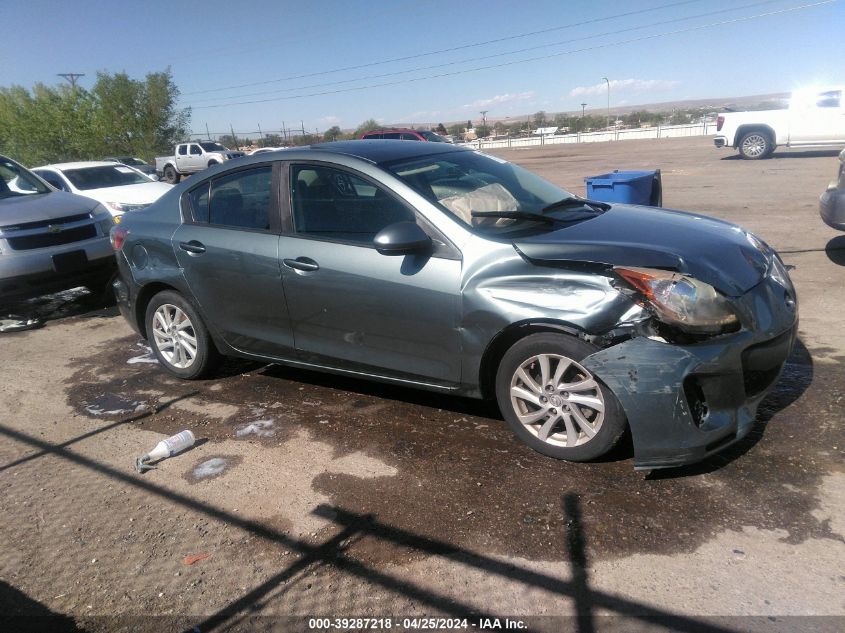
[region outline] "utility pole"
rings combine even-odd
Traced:
[[[284,138],[284,142],[287,147],[288,142],[287,131],[286,126],[284,121],[282,121],[282,134]]]
[[[603,80],[607,83],[607,129],[610,130],[610,83],[608,78],[604,76]]]
[[[485,128],[486,126],[486,115],[488,111],[489,110],[484,110],[486,111],[480,111],[480,113],[482,116],[482,124]]]
[[[585,115],[585,108],[587,104],[588,103],[581,103],[582,109],[582,116],[581,118],[583,119]]]
[[[231,123],[230,124],[230,129],[233,141],[235,144],[235,149],[238,150],[240,149]]]
[[[262,132],[261,129],[260,124],[261,123],[257,124],[259,135],[259,147],[262,147],[264,143],[263,141],[264,137]]]
[[[212,140],[210,134],[207,122],[205,125],[207,134],[207,140],[210,141]]]
[[[60,73],[56,74],[68,81],[71,85],[72,89],[76,90],[76,83],[78,78],[85,76],[85,73]]]

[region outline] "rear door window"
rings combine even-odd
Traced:
[[[402,136],[402,140],[411,140],[416,141],[420,140],[416,135],[408,133],[403,133]]]
[[[394,140],[398,140],[402,137],[400,133],[384,133],[383,138],[386,139]]]
[[[242,170],[219,177],[190,191],[188,197],[194,222],[219,226],[265,231],[271,229],[272,183],[272,167],[268,165],[250,169]]]

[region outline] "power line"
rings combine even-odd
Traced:
[[[334,90],[265,99],[198,106],[192,107],[196,109],[212,109],[240,105],[248,105],[329,95],[429,80],[475,72],[499,68],[572,54],[596,50],[669,36],[738,23],[760,18],[774,16],[834,3],[838,0],[822,0],[822,1],[774,11],[717,22],[666,32],[648,35],[630,39],[528,58],[445,73],[413,78],[406,78],[400,81],[384,82],[380,83]]]
[[[202,94],[269,84],[355,70],[402,61],[406,61],[423,57],[483,46],[490,44],[533,36],[561,30],[579,27],[609,20],[622,18],[699,2],[704,0],[685,0],[660,6],[617,14],[605,17],[592,19],[576,23],[552,27],[535,31],[437,50],[351,66],[305,74],[230,86],[219,87],[183,93],[186,95]]]
[[[236,98],[241,98],[271,94],[277,94],[327,86],[332,86],[401,75],[405,75],[409,73],[447,67],[477,61],[497,58],[587,40],[659,26],[681,22],[775,3],[782,0],[764,0],[754,3],[732,7],[690,16],[686,16],[617,30],[574,38],[563,41],[522,48],[505,52],[430,65],[344,80],[324,82],[291,88],[277,89],[224,97],[215,97],[197,100],[192,103],[204,103]]]

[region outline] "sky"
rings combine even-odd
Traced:
[[[296,2],[277,0],[147,0],[143,2],[0,0],[0,86],[60,83],[57,73],[85,73],[78,84],[90,88],[98,71],[125,72],[136,79],[169,67],[181,92],[180,107],[190,107],[193,132],[250,134],[280,132],[282,125],[322,131],[335,124],[347,130],[372,117],[381,122],[424,125],[467,120],[480,121],[482,109],[491,120],[543,111],[604,110],[609,79],[611,106],[789,92],[806,85],[845,84],[845,68],[841,56],[845,26],[845,0],[585,0],[530,0],[523,2],[488,0],[312,0]]]

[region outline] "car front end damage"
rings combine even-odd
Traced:
[[[625,410],[634,443],[635,469],[667,468],[696,462],[747,436],[754,424],[758,406],[777,381],[793,346],[797,330],[797,306],[791,284],[786,286],[775,276],[769,275],[759,284],[732,302],[740,313],[743,327],[738,331],[702,340],[678,342],[654,335],[635,336],[594,353],[582,361],[582,365],[594,373],[613,391]]]
[[[753,235],[733,225],[699,216],[658,215],[652,210],[615,207],[606,214],[597,239],[576,227],[514,244],[518,252],[531,264],[557,268],[562,276],[578,278],[578,268],[604,266],[604,272],[591,278],[604,278],[613,291],[597,286],[604,293],[602,301],[586,302],[566,291],[584,312],[580,315],[570,306],[559,320],[573,326],[580,337],[601,349],[578,362],[608,386],[622,405],[632,434],[636,469],[666,468],[699,461],[746,436],[754,425],[758,406],[779,379],[796,337],[798,316],[796,294],[785,266],[776,252]],[[698,231],[684,230],[682,225],[692,219]],[[624,244],[622,230],[630,233]]]

